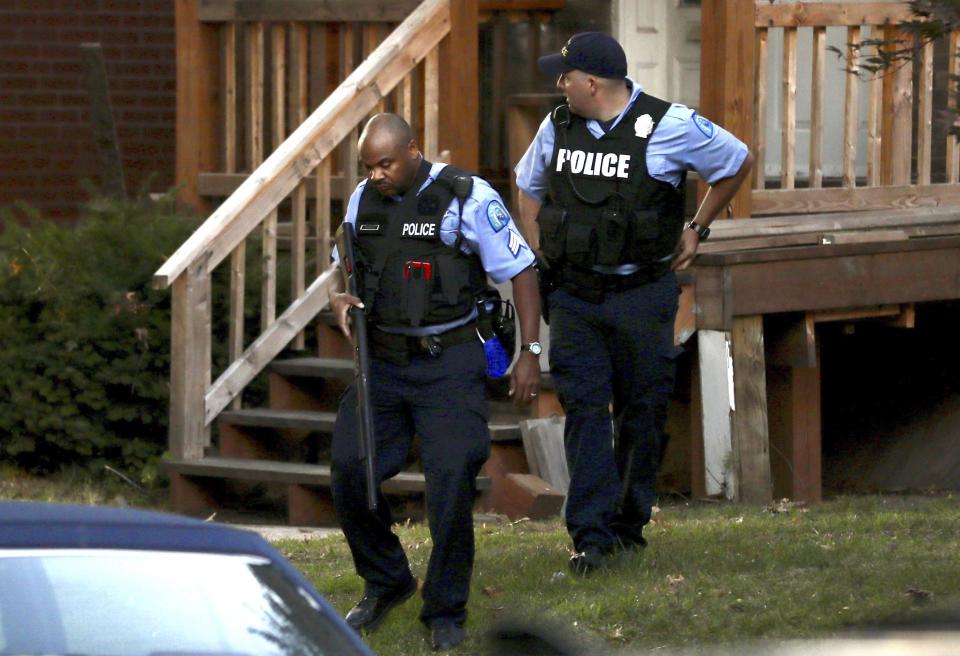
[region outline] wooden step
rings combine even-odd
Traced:
[[[301,357],[274,361],[269,366],[270,371],[286,377],[317,378],[333,378],[341,380],[354,380],[354,363],[350,360],[334,358],[314,357]]]
[[[351,380],[354,376],[354,366],[351,360],[335,358],[313,357],[299,357],[273,361],[269,366],[270,370],[284,376],[293,377],[335,378],[343,380]],[[541,377],[541,390],[554,390],[553,381],[549,372],[542,372]]]
[[[215,478],[270,483],[281,483],[289,485],[301,485],[321,487],[329,487],[331,483],[330,465],[318,465],[257,460],[211,457],[201,459],[193,460],[175,460],[167,461],[163,464],[167,469],[183,476],[198,478]],[[386,494],[399,494],[422,493],[426,490],[424,474],[417,472],[402,472],[396,476],[384,482],[382,489]],[[478,491],[486,491],[490,485],[490,478],[481,475],[476,481]]]
[[[218,421],[229,425],[247,428],[288,429],[327,433],[332,433],[336,419],[336,412],[330,412],[268,409],[264,407],[222,412]],[[519,417],[491,417],[489,424],[492,442],[520,441]]]
[[[489,421],[489,426],[491,441],[496,442],[508,442],[515,441],[519,442],[522,438],[520,428],[518,422],[526,417],[506,418],[499,418],[493,415]]]
[[[295,429],[329,433],[333,430],[337,414],[333,412],[290,410],[280,410],[265,408],[251,408],[242,410],[224,411],[219,418],[219,422],[239,427],[256,428],[285,429]]]

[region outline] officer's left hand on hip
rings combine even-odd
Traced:
[[[673,258],[671,269],[675,271],[684,269],[689,267],[696,255],[699,246],[700,238],[693,230],[685,229],[682,234]]]

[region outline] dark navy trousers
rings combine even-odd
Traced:
[[[433,545],[424,585],[421,618],[427,624],[437,619],[464,622],[474,557],[473,510],[476,477],[489,454],[488,406],[485,387],[486,358],[479,340],[446,348],[439,356],[413,355],[408,366],[398,366],[374,357],[370,374],[376,437],[376,471],[380,483],[403,470],[414,434],[421,439],[422,461],[426,482],[426,507]],[[352,385],[342,397],[333,437],[332,462],[332,488],[336,511],[349,545],[358,574],[366,581],[366,594],[379,595],[408,584],[412,576],[404,549],[391,529],[392,519],[387,501],[381,495],[376,513],[367,509],[363,466],[359,456],[355,389]]]
[[[669,399],[674,387],[676,348],[672,340],[680,289],[672,272],[653,282],[620,292],[609,292],[601,303],[589,303],[560,288],[549,296],[550,328],[550,370],[566,415],[565,448],[571,479],[566,508],[566,524],[578,552],[590,546],[608,552],[622,542],[639,542],[643,526],[649,521],[655,493],[655,481],[666,439],[664,429]]]

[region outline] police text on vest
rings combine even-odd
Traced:
[[[571,173],[612,178],[616,177],[625,179],[629,178],[629,168],[631,156],[627,154],[586,152],[579,150],[571,150],[564,148],[560,148],[557,157],[556,172],[563,172],[565,164]]]
[[[401,237],[431,237],[435,236],[436,224],[434,223],[404,223],[402,229]]]

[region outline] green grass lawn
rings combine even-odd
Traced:
[[[43,477],[26,473],[11,466],[0,463],[0,500],[20,500],[98,505],[127,506],[168,511],[167,492],[161,489],[146,489],[126,481],[115,470],[109,471],[105,469],[98,478],[85,469],[76,468]]]
[[[551,621],[576,637],[616,650],[685,649],[761,639],[828,637],[846,629],[889,620],[903,620],[940,607],[960,608],[960,495],[845,497],[809,508],[781,508],[784,512],[727,504],[665,504],[646,533],[651,545],[642,553],[622,558],[614,570],[582,580],[566,575],[569,541],[560,521],[478,524],[477,555],[468,619],[469,640],[458,653],[479,652],[482,635],[500,622],[526,618]],[[165,508],[163,491],[140,491],[113,476],[100,480],[69,472],[42,479],[0,468],[0,498]],[[317,586],[340,612],[346,612],[363,591],[341,536],[306,542],[280,542],[278,546]],[[416,597],[397,610],[368,641],[378,654],[429,654],[427,630],[418,621],[419,601]],[[416,575],[423,577],[432,544],[426,526],[415,524],[397,528]]]
[[[651,545],[641,554],[624,557],[615,569],[583,580],[565,575],[570,543],[560,522],[482,525],[477,527],[477,556],[468,620],[470,639],[458,653],[476,653],[483,633],[500,621],[526,617],[549,620],[564,627],[575,636],[616,649],[643,650],[723,644],[748,640],[830,636],[849,627],[902,618],[960,601],[960,501],[951,495],[928,497],[845,497],[816,507],[773,512],[761,508],[720,504],[665,505],[646,533]],[[363,591],[342,537],[304,543],[282,542],[278,547],[309,577],[340,611],[347,611]],[[417,596],[395,612],[368,641],[378,654],[428,654],[427,632],[418,622],[419,600]],[[425,525],[398,526],[398,532],[417,576],[424,574],[431,544]]]

